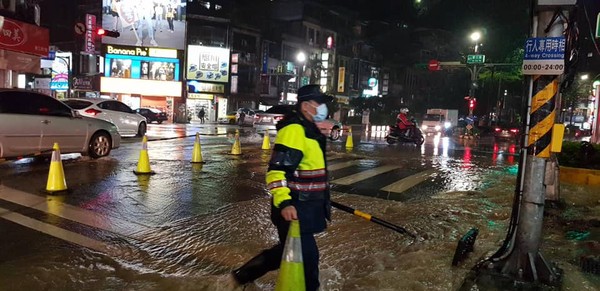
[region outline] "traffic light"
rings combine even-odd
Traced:
[[[469,109],[474,109],[475,105],[475,99],[470,99],[469,102]]]
[[[117,31],[106,30],[101,28],[100,27],[97,31],[97,35],[101,37],[111,37],[116,38],[120,36],[120,33]]]

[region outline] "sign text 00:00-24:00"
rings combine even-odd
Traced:
[[[523,66],[523,70],[528,70],[526,71],[535,70],[560,70],[560,71],[564,70],[564,65],[562,64],[524,64]]]

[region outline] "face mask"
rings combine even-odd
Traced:
[[[314,122],[320,122],[324,121],[327,117],[328,113],[328,110],[326,104],[321,104],[317,107],[316,108],[316,114],[312,116]]]

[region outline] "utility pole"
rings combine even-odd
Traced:
[[[564,33],[567,14],[564,10],[576,4],[576,0],[533,0],[532,38],[528,39],[525,49],[526,53],[525,60],[530,61],[527,56],[528,52],[540,52],[532,54],[538,63],[530,65],[524,61],[523,72],[528,75],[529,95],[527,101],[527,112],[524,126],[525,134],[522,139],[519,169],[515,191],[515,199],[507,235],[502,247],[493,255],[473,268],[476,279],[470,278],[474,284],[485,286],[496,286],[501,285],[500,289],[508,288],[531,287],[535,288],[551,286],[558,287],[562,284],[562,271],[545,260],[540,249],[542,234],[545,199],[547,188],[557,185],[556,176],[552,176],[547,169],[551,166],[551,149],[556,149],[556,144],[562,144],[562,134],[560,140],[552,141],[553,128],[563,128],[561,124],[555,126],[560,79],[564,66],[564,55],[559,69],[549,70],[543,65],[537,65],[551,60],[539,56],[551,52],[561,55],[553,45],[562,46],[562,54],[566,55]],[[557,66],[553,62],[551,66]]]

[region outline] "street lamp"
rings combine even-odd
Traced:
[[[472,41],[475,42],[475,47],[474,49],[476,55],[477,53],[477,49],[479,46],[479,41],[481,38],[481,33],[478,31],[476,31],[470,34],[472,35],[470,36]]]
[[[471,82],[469,92],[469,117],[473,117],[474,104],[475,97],[474,97],[477,84],[478,76],[480,68],[478,70],[477,63],[473,63],[473,68],[469,68],[471,75]],[[470,34],[470,39],[475,42],[474,53],[477,54],[478,52],[479,41],[481,38],[481,34],[478,30]]]
[[[297,53],[296,58],[297,62],[301,65],[299,65],[298,78],[298,88],[300,88],[303,84],[302,80],[303,78],[305,68],[304,68],[307,58],[306,54],[303,52],[301,51]]]

